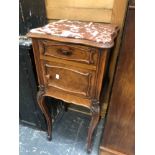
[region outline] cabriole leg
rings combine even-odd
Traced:
[[[92,137],[95,129],[98,123],[100,114],[100,110],[99,101],[95,99],[96,100],[92,100],[91,110],[90,108],[92,115],[91,122],[90,123],[88,132],[87,143],[87,152],[90,153],[92,148]]]
[[[45,96],[45,90],[44,86],[39,86],[39,90],[37,94],[37,101],[41,110],[45,116],[47,122],[48,132],[48,137],[47,135],[48,140],[51,140],[52,138],[52,133],[51,135],[52,131],[51,132],[52,128],[52,119],[47,107],[47,106],[44,100]]]

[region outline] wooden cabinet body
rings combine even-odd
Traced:
[[[135,128],[134,130],[135,124],[135,89],[135,68],[134,70],[135,64],[135,51],[134,34],[135,30],[134,28],[135,12],[134,7],[129,5],[126,20],[123,38],[122,42],[122,46],[120,51],[120,55],[118,61],[118,65],[117,67],[113,85],[111,98],[104,130],[103,133],[102,143],[100,147],[100,155],[134,155],[135,153]]]
[[[45,96],[53,97],[71,103],[83,106],[90,108],[94,115],[94,116],[91,122],[88,134],[88,151],[90,151],[91,145],[91,137],[99,119],[100,111],[100,105],[102,100],[100,95],[101,93],[103,79],[106,70],[106,66],[110,52],[108,49],[95,48],[95,47],[80,45],[68,43],[63,43],[44,39],[40,39],[32,38],[33,45],[37,72],[38,74],[40,89],[39,93],[40,93]],[[40,94],[38,96],[38,102],[42,109],[46,110],[45,115],[46,116],[50,126],[51,120],[46,114],[48,115],[48,110],[43,106],[42,102],[40,104]],[[51,139],[51,127],[49,127],[48,132],[49,139]]]
[[[85,22],[60,20],[61,21],[54,22],[47,25],[42,28],[32,29],[28,35],[28,36],[32,38],[33,48],[39,84],[40,89],[37,96],[38,102],[39,105],[46,118],[48,126],[48,138],[51,139],[51,118],[49,114],[48,109],[44,101],[44,97],[47,96],[62,100],[71,103],[89,108],[92,114],[92,118],[90,124],[88,132],[87,145],[87,150],[90,151],[91,149],[91,139],[98,122],[100,114],[100,109],[102,101],[101,95],[106,71],[111,47],[114,45],[114,38],[117,36],[118,28],[116,25],[112,25],[95,23],[94,24]],[[78,39],[73,37],[72,35],[87,37],[87,39]],[[70,33],[71,37],[62,37],[62,35],[65,35]],[[89,38],[98,39],[100,42],[93,41]],[[55,36],[55,34],[50,34],[54,32],[56,34],[61,33],[61,36]],[[95,38],[94,35],[94,31],[98,36]],[[91,27],[92,29],[93,32],[91,32]]]
[[[69,43],[63,43],[52,41],[47,40],[33,39],[33,44],[35,45],[34,50],[35,52],[36,64],[39,77],[40,85],[45,86],[47,90],[46,91],[46,95],[49,96],[64,100],[64,101],[76,104],[81,105],[81,104],[86,107],[90,107],[91,105],[92,99],[100,100],[100,93],[102,85],[102,81],[105,69],[106,62],[109,54],[108,50],[87,46],[78,45]]]

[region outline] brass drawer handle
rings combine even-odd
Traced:
[[[72,51],[70,51],[62,49],[58,49],[57,52],[62,55],[68,56],[72,55]]]

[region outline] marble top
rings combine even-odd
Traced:
[[[75,21],[63,20],[59,20],[50,23],[42,27],[37,28],[30,30],[30,33],[40,34],[44,34],[54,36],[68,38],[73,38],[77,39],[86,40],[99,43],[102,44],[103,47],[109,46],[114,44],[114,40],[117,35],[119,29],[118,26],[110,24],[101,23],[85,22]]]

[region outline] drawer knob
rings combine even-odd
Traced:
[[[50,75],[48,74],[44,76],[48,79],[50,79]]]
[[[60,49],[58,49],[57,52],[62,55],[68,56],[72,55],[72,51]]]

